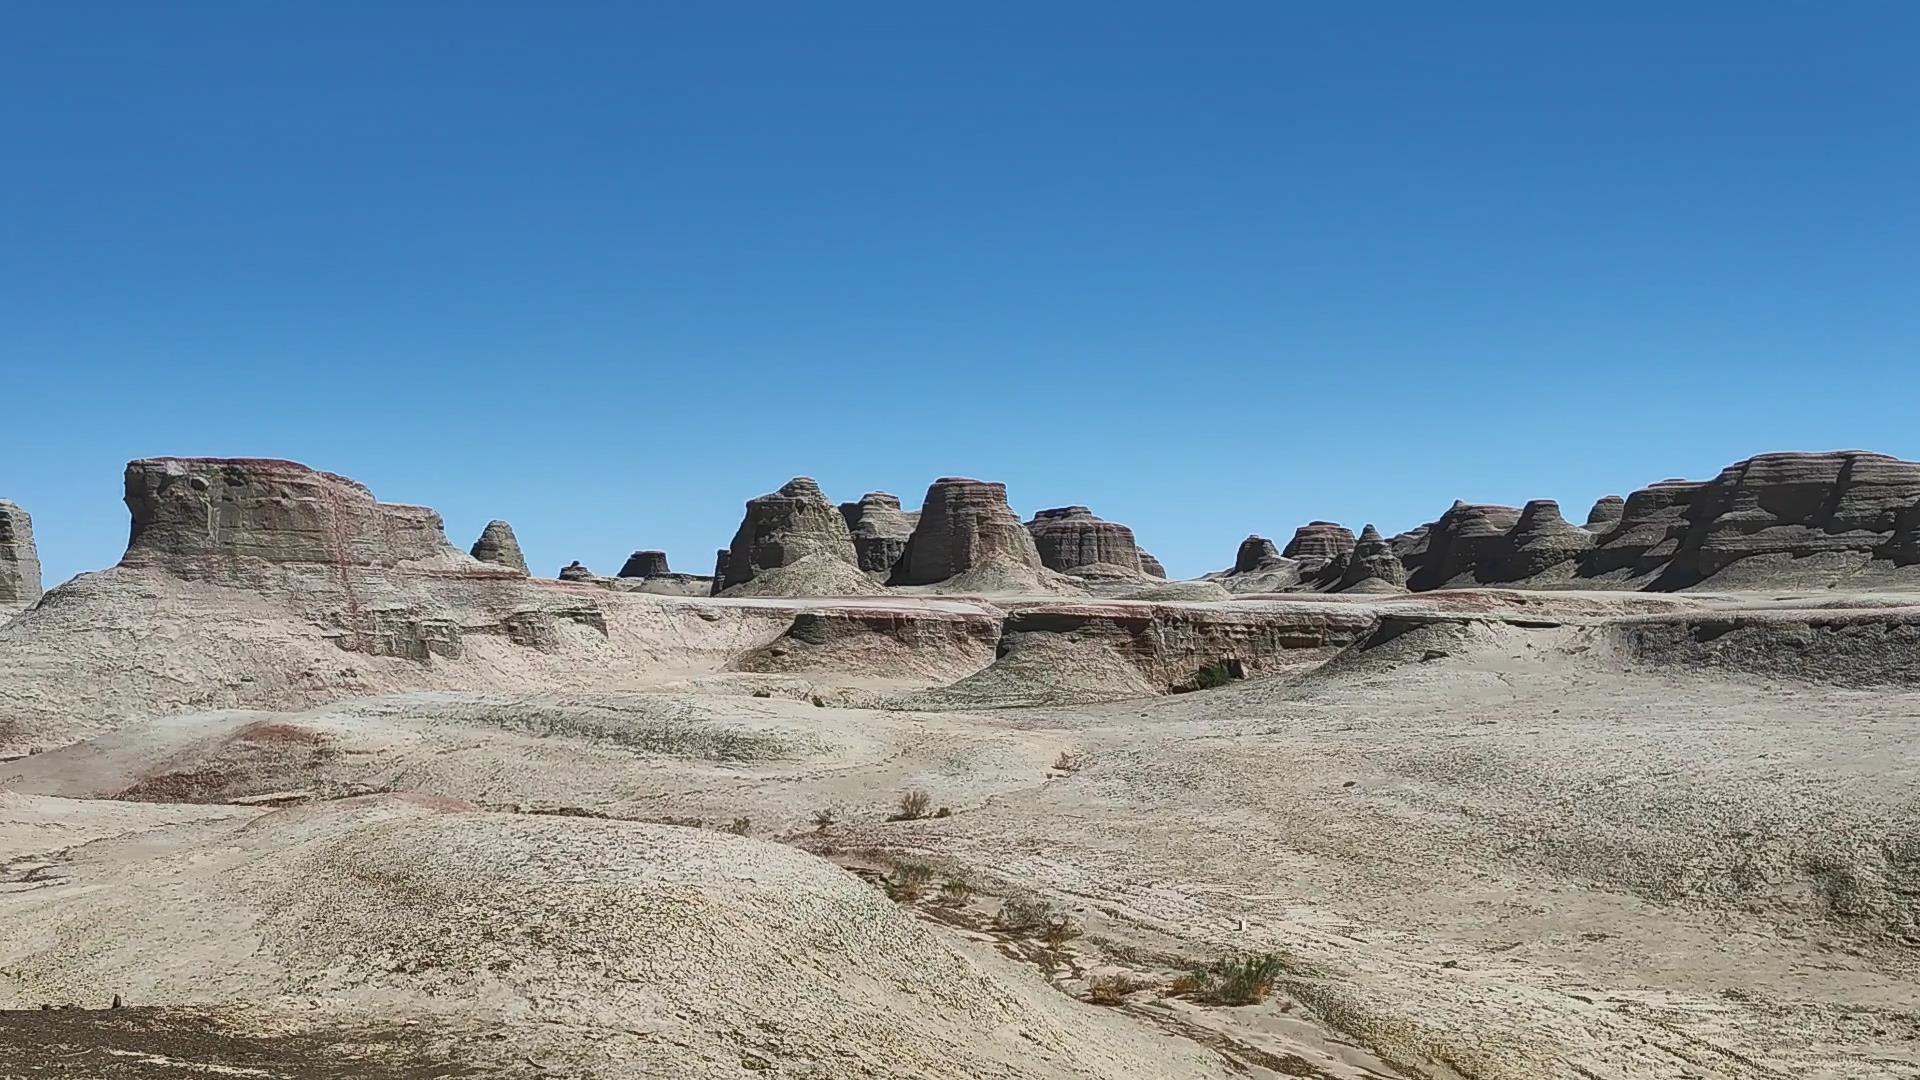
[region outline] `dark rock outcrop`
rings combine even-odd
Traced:
[[[718,595],[725,585],[726,577],[731,554],[728,548],[717,549],[715,564],[715,568],[710,589],[710,595]]]
[[[743,584],[763,572],[794,564],[809,556],[819,554],[857,566],[854,544],[844,518],[811,477],[795,477],[776,492],[748,500],[744,519],[731,544],[723,578],[717,578],[721,590]]]
[[[448,545],[440,515],[429,508],[378,502],[364,484],[289,461],[265,459],[197,459],[161,458],[132,461],[125,471],[125,500],[133,518],[130,539],[121,566],[161,568],[178,576],[216,580],[248,580],[275,568],[327,568],[340,572],[358,568],[403,568],[475,575],[512,573],[500,567],[484,564]]]
[[[870,573],[890,574],[904,552],[919,515],[903,511],[898,496],[882,492],[869,492],[858,501],[839,504],[839,509],[849,529],[859,568]]]
[[[1282,555],[1270,539],[1257,535],[1249,535],[1238,547],[1233,568],[1229,573],[1240,574],[1269,569],[1282,565]]]
[[[1581,576],[1592,578],[1624,573],[1627,578],[1640,578],[1660,572],[1678,551],[1681,542],[1692,527],[1690,506],[1705,484],[1672,478],[1631,493],[1625,501],[1621,520],[1582,562]]]
[[[1585,524],[1587,530],[1598,535],[1604,535],[1617,526],[1624,516],[1625,508],[1625,499],[1617,495],[1609,495],[1597,500],[1590,511]]]
[[[1159,560],[1148,551],[1140,548],[1139,555],[1142,571],[1153,578],[1167,579],[1167,572]]]
[[[529,570],[512,528],[508,522],[496,519],[488,523],[470,550],[472,557],[482,562],[513,570],[522,575],[528,574]]]
[[[1008,505],[1005,484],[952,477],[938,479],[929,487],[918,521],[893,575],[894,584],[931,584],[951,578],[992,561],[1002,561],[1037,571],[1045,569],[1030,532]]]
[[[598,579],[596,575],[579,561],[575,560],[559,571],[557,576],[559,580],[573,582],[592,582]]]
[[[671,574],[666,553],[658,550],[633,551],[616,576],[623,578],[645,578],[664,577]]]
[[[1518,523],[1521,511],[1511,507],[1456,502],[1440,519],[1428,527],[1425,549],[1416,560],[1409,558],[1409,586],[1416,590],[1427,590],[1450,584],[1471,584],[1477,581],[1474,569],[1483,561],[1499,561],[1507,533]]]
[[[0,500],[0,615],[29,606],[42,596],[42,574],[30,517],[24,509],[9,501]]]
[[[1372,524],[1367,524],[1358,538],[1335,588],[1343,592],[1404,592],[1406,579],[1405,567],[1388,542]]]
[[[1352,532],[1339,524],[1325,521],[1315,521],[1299,528],[1282,553],[1283,557],[1298,562],[1301,581],[1306,584],[1323,587],[1335,585],[1342,579],[1356,542]]]
[[[1027,525],[1043,563],[1048,569],[1065,572],[1088,566],[1115,566],[1144,574],[1141,556],[1131,528],[1101,519],[1083,505],[1041,510]]]
[[[1768,557],[1770,563],[1819,557],[1839,557],[1839,561],[1863,562],[1885,547],[1895,532],[1902,514],[1920,500],[1920,464],[1862,451],[1815,454],[1789,453],[1764,454],[1729,467],[1699,489],[1686,510],[1690,525],[1660,580],[1659,588],[1680,588],[1706,580],[1745,560]]]
[[[1470,569],[1476,580],[1485,583],[1516,583],[1564,566],[1568,575],[1572,574],[1574,563],[1595,545],[1595,534],[1566,522],[1556,501],[1534,500],[1526,504],[1517,521],[1501,543],[1482,553],[1480,561]]]

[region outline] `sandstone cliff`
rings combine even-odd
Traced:
[[[1089,566],[1115,567],[1136,573],[1145,573],[1141,556],[1131,529],[1124,525],[1106,521],[1096,516],[1084,505],[1041,510],[1027,525],[1043,563],[1048,569],[1066,572]]]
[[[1037,571],[1045,569],[1031,534],[1009,506],[1005,484],[952,477],[938,479],[928,488],[919,519],[892,577],[895,584],[909,585],[938,583],[990,562],[1003,562]]]
[[[795,477],[776,492],[748,500],[744,519],[735,535],[723,571],[717,571],[716,584],[721,591],[744,584],[763,572],[795,564],[811,555],[821,555],[856,567],[855,548],[845,520],[811,477]]]
[[[0,617],[35,603],[42,594],[42,575],[31,520],[26,511],[15,503],[0,500]]]
[[[880,575],[890,574],[904,552],[919,515],[903,511],[898,496],[883,492],[869,492],[858,501],[839,504],[839,509],[848,527],[856,553],[857,564],[861,570]]]

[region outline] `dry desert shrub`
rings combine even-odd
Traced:
[[[899,821],[918,820],[927,817],[932,806],[931,797],[924,791],[916,789],[904,793],[899,797],[896,813],[889,819]]]
[[[746,836],[750,834],[751,828],[751,820],[746,817],[736,817],[724,830],[736,836]]]
[[[905,863],[897,866],[894,873],[886,882],[886,888],[890,898],[903,903],[914,902],[925,898],[930,889],[934,874],[931,868],[923,864]]]
[[[1175,993],[1184,981],[1192,987],[1187,992],[1202,1000],[1221,1005],[1248,1005],[1264,1001],[1285,969],[1284,961],[1277,954],[1266,953],[1235,957],[1222,958],[1204,967],[1195,969],[1175,982]]]
[[[1091,980],[1086,1000],[1093,1004],[1112,1007],[1122,1005],[1129,994],[1151,985],[1125,973],[1114,973],[1097,976]]]
[[[948,877],[941,887],[940,899],[943,904],[954,907],[962,906],[970,900],[974,893],[973,887],[966,880],[956,877]]]

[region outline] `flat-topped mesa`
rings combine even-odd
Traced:
[[[893,575],[893,583],[905,585],[930,584],[943,581],[994,560],[1004,561],[1038,571],[1045,569],[1031,533],[1009,507],[1005,484],[955,477],[938,478],[929,488],[918,521]]]
[[[36,603],[43,591],[42,575],[30,516],[23,508],[9,501],[0,500],[0,616]]]
[[[1167,578],[1167,573],[1163,565],[1153,554],[1141,548],[1138,552],[1143,573],[1163,580]]]
[[[1390,544],[1371,523],[1365,525],[1346,563],[1344,571],[1334,587],[1336,592],[1405,592],[1406,569]]]
[[[717,591],[750,582],[758,574],[794,564],[811,555],[822,555],[857,566],[855,548],[845,520],[811,477],[795,477],[775,492],[747,500],[744,519],[731,544],[723,575],[716,575]]]
[[[597,577],[592,570],[576,559],[557,573],[558,580],[572,582],[590,582],[595,581]]]
[[[1096,516],[1085,505],[1040,510],[1026,526],[1033,538],[1043,564],[1050,570],[1065,572],[1088,566],[1113,566],[1145,574],[1140,553],[1131,529],[1124,525],[1106,521]]]
[[[1595,545],[1597,537],[1586,529],[1573,526],[1564,519],[1557,502],[1550,500],[1535,500],[1527,503],[1504,542],[1482,553],[1481,560],[1474,568],[1475,579],[1487,583],[1506,583],[1521,582],[1562,566],[1564,576],[1572,576],[1577,560]]]
[[[1589,513],[1584,528],[1597,535],[1604,535],[1612,531],[1623,520],[1625,508],[1625,499],[1617,495],[1607,495],[1596,501]]]
[[[289,461],[262,459],[156,458],[131,462],[125,470],[125,500],[133,518],[130,539],[121,566],[159,568],[185,578],[245,580],[262,569],[279,567],[299,569],[406,568],[488,576],[504,573],[449,546],[440,516],[429,508],[378,502],[368,488],[352,480]]]
[[[1483,562],[1499,560],[1508,533],[1519,521],[1521,510],[1511,507],[1457,502],[1428,529],[1425,551],[1416,560],[1409,558],[1409,586],[1420,592],[1453,583],[1471,583],[1477,580],[1476,568]]]
[[[891,573],[903,554],[919,515],[903,511],[899,497],[885,492],[869,492],[856,502],[841,503],[839,509],[848,527],[855,550],[858,567],[864,571],[877,574]]]
[[[529,574],[529,569],[512,528],[508,522],[496,519],[489,522],[470,550],[471,556],[479,561],[512,570],[523,575]]]
[[[1302,581],[1321,585],[1336,584],[1343,575],[1357,541],[1351,531],[1336,523],[1317,520],[1299,528],[1282,552],[1282,556],[1298,562]]]
[[[1920,499],[1920,464],[1860,450],[1823,453],[1770,453],[1732,465],[1701,487],[1686,509],[1690,525],[1656,587],[1678,588],[1710,578],[1740,561],[1762,556],[1776,564],[1813,558],[1835,565],[1864,561],[1885,547],[1895,531],[1901,514]]]
[[[649,578],[666,576],[671,573],[666,552],[657,550],[643,550],[632,552],[616,576],[622,578]]]

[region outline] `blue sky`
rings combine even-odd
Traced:
[[[1181,577],[1223,566],[1250,530],[1283,539],[1310,517],[1403,530],[1451,503],[1557,497],[1577,519],[1593,498],[1774,449],[1864,448],[1920,458],[1920,83],[1911,64],[1920,6],[1890,3],[1307,5],[967,4],[413,4],[244,2],[14,5],[0,39],[0,491],[35,514],[49,584],[116,561],[126,538],[119,475],[126,459],[160,454],[287,457],[363,479],[384,499],[435,505],[462,547],[495,515],[512,520],[538,573],[577,557],[608,573],[634,548],[665,547],[678,568],[705,572],[749,497],[810,473],[838,500],[889,489],[914,502],[937,475],[1005,480],[1019,511],[1077,502],[1125,523]]]

